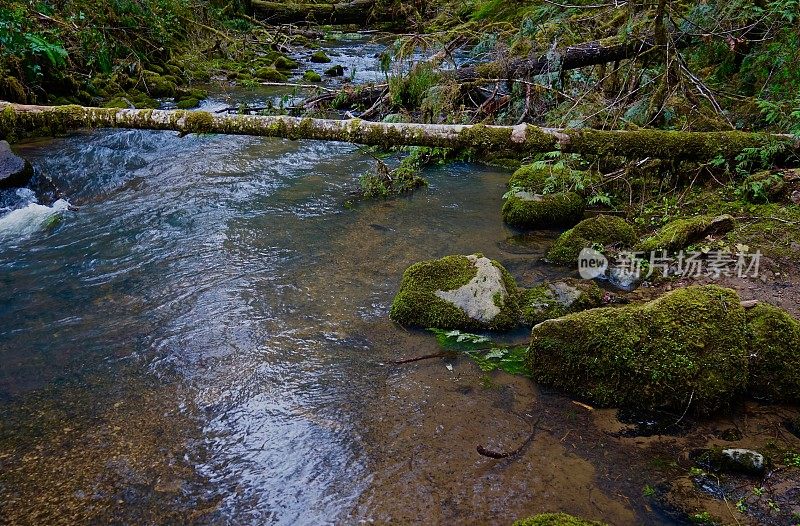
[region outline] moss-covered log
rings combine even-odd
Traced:
[[[252,0],[253,11],[256,17],[272,23],[290,23],[308,21],[331,24],[359,24],[366,23],[375,4],[375,0],[354,0],[349,2],[329,3],[296,3],[259,0]]]
[[[618,131],[554,129],[522,124],[516,126],[452,125],[372,122],[358,119],[340,120],[274,116],[213,114],[201,111],[99,108],[73,105],[63,106],[35,106],[0,102],[0,139],[52,135],[79,128],[116,128],[170,130],[186,133],[214,133],[348,142],[385,147],[404,146],[422,146],[461,149],[471,148],[479,152],[497,151],[520,155],[558,150],[571,153],[625,156],[633,158],[653,157],[698,160],[710,159],[720,156],[732,158],[746,148],[756,148],[777,140],[785,142],[788,150],[800,152],[800,144],[789,136],[741,132],[683,132],[652,130]]]

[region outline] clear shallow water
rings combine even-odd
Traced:
[[[298,521],[321,523],[346,515],[370,480],[368,455],[363,451],[363,422],[375,416],[365,406],[384,379],[384,360],[406,350],[386,345],[386,338],[400,331],[386,322],[388,307],[404,267],[421,258],[481,250],[497,257],[496,243],[507,235],[499,220],[499,200],[508,175],[468,164],[430,170],[431,187],[397,201],[359,204],[353,211],[343,206],[359,175],[372,167],[373,160],[351,145],[218,136],[189,136],[143,131],[94,131],[21,148],[37,169],[50,175],[79,211],[64,211],[61,224],[5,242],[0,258],[0,389],[6,414],[13,414],[36,393],[50,393],[56,399],[74,397],[59,390],[68,377],[80,388],[89,373],[112,380],[118,390],[139,384],[141,374],[160,379],[159,388],[180,391],[178,398],[142,408],[159,424],[161,405],[178,409],[186,418],[193,444],[175,444],[176,451],[186,449],[199,482],[193,491],[215,496],[215,518],[289,524]],[[78,419],[115,407],[106,390],[87,395],[71,409]],[[101,499],[116,497],[119,487],[94,487]],[[24,442],[20,429],[4,428],[5,439]]]
[[[568,454],[559,440],[545,437],[525,460],[508,469],[476,459],[474,444],[488,440],[487,431],[518,441],[530,426],[525,415],[538,394],[527,380],[495,378],[498,388],[475,390],[485,380],[470,362],[458,361],[454,372],[437,362],[418,368],[387,368],[387,361],[436,351],[435,341],[428,334],[404,331],[387,321],[388,309],[404,269],[415,261],[457,253],[482,252],[503,262],[524,287],[559,272],[538,263],[552,235],[512,240],[498,213],[508,174],[478,165],[456,164],[425,171],[431,186],[401,199],[344,206],[361,173],[373,167],[372,157],[347,144],[216,136],[178,136],[174,133],[105,130],[18,146],[20,150],[78,211],[61,210],[61,222],[23,232],[21,228],[0,243],[0,515],[12,522],[58,522],[322,524],[360,521],[503,523],[529,513],[558,509],[597,516],[597,503],[611,522],[629,523],[632,511],[608,498],[592,464]],[[274,89],[226,93],[203,103],[211,111],[238,102],[258,103],[275,97]],[[18,210],[39,206],[26,194],[8,200]],[[352,52],[344,50],[375,69],[369,45]]]

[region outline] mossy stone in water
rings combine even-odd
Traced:
[[[584,198],[573,192],[561,192],[543,195],[523,190],[512,192],[505,201],[501,210],[503,221],[512,226],[519,228],[541,228],[573,225],[582,218],[585,208]]]
[[[337,64],[329,68],[324,72],[326,76],[335,77],[343,76],[344,74],[344,70],[343,66]]]
[[[508,185],[511,188],[517,188],[526,190],[536,193],[544,193],[545,189],[549,187],[558,188],[565,188],[568,184],[568,177],[570,170],[565,168],[561,169],[556,169],[549,166],[523,165],[514,172],[509,180]]]
[[[736,291],[711,285],[678,289],[646,304],[593,309],[546,321],[533,328],[527,364],[535,379],[543,384],[558,388],[600,406],[622,406],[647,410],[665,409],[681,413],[688,408],[700,414],[709,413],[729,404],[746,387],[748,368],[745,332],[746,316]]]
[[[153,72],[145,72],[144,79],[144,87],[149,95],[155,97],[171,97],[175,96],[177,83],[173,76],[163,76]]]
[[[748,335],[748,347],[750,358],[750,366],[749,389],[752,394],[775,401],[785,401],[796,402],[800,401],[800,322],[784,310],[768,304],[759,304],[747,311]]]
[[[656,233],[640,242],[637,246],[637,250],[648,252],[658,250],[677,251],[709,235],[717,235],[725,233],[733,229],[735,220],[732,216],[725,214],[720,216],[710,215],[704,215],[686,219],[680,219],[669,222]]]
[[[598,521],[591,521],[572,516],[564,513],[545,513],[522,519],[515,521],[512,526],[607,526],[606,524]]]
[[[312,70],[307,70],[303,75],[303,80],[310,82],[319,82],[323,79],[322,78],[319,74]]]
[[[561,265],[569,265],[577,263],[581,250],[597,245],[603,245],[618,244],[624,247],[632,246],[636,241],[637,237],[634,228],[622,218],[606,215],[599,215],[581,221],[573,228],[563,233],[549,250],[546,257],[551,262]]]
[[[590,280],[581,280],[568,278],[554,282],[546,282],[525,291],[521,295],[520,305],[523,323],[532,326],[549,319],[561,317],[569,313],[576,312],[603,306],[604,302],[604,292],[596,283]]]
[[[311,62],[316,63],[329,63],[333,60],[322,50],[318,50],[313,53],[310,58]]]
[[[177,108],[182,109],[189,109],[197,107],[199,104],[199,100],[195,98],[185,98],[177,101]]]
[[[468,256],[454,255],[435,260],[429,260],[414,264],[405,271],[399,291],[391,305],[390,318],[403,325],[430,328],[474,330],[501,330],[513,328],[519,322],[519,312],[516,300],[518,295],[515,281],[499,262],[485,258],[481,253]]]
[[[274,67],[280,70],[291,70],[299,68],[299,64],[295,61],[285,56],[282,55],[277,57],[274,63]]]
[[[255,71],[255,77],[262,80],[266,81],[275,82],[285,82],[287,79],[286,75],[285,75],[279,71],[273,66],[261,68]]]

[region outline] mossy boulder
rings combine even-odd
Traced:
[[[454,255],[435,260],[429,260],[414,264],[405,271],[399,291],[391,305],[390,318],[403,325],[430,328],[477,330],[503,330],[512,328],[518,324],[519,312],[517,301],[518,292],[513,277],[496,261],[488,259],[480,253],[468,256]]]
[[[576,312],[603,306],[605,302],[606,294],[594,281],[569,278],[553,282],[546,282],[525,291],[521,294],[520,307],[524,324],[532,326],[549,319],[561,317],[569,313]]]
[[[681,250],[691,244],[711,235],[721,235],[728,232],[734,228],[735,224],[734,218],[726,213],[722,215],[704,215],[691,218],[674,220],[668,223],[653,235],[645,239],[636,246],[637,250],[648,252],[660,250],[673,251]]]
[[[333,60],[322,50],[318,50],[313,53],[310,57],[310,61],[314,63],[329,63]]]
[[[174,97],[176,92],[177,82],[175,78],[171,76],[163,76],[154,72],[145,72],[143,77],[144,81],[144,88],[151,97]]]
[[[318,73],[312,70],[308,70],[304,72],[303,76],[303,80],[309,82],[319,82],[323,79],[322,78]]]
[[[340,65],[335,65],[325,70],[324,75],[332,77],[339,77],[344,75],[344,67]]]
[[[550,194],[539,194],[525,190],[512,190],[505,201],[501,210],[503,221],[512,226],[519,228],[542,228],[573,225],[583,217],[585,206],[585,200],[575,192],[561,192]]]
[[[606,524],[598,521],[591,521],[579,518],[563,513],[545,513],[522,519],[516,520],[512,526],[607,526]]]
[[[275,82],[284,82],[287,80],[287,76],[282,73],[272,66],[260,68],[254,72],[255,77],[259,79],[264,81]]]
[[[571,229],[563,233],[549,250],[546,257],[550,262],[561,265],[571,265],[577,263],[580,252],[585,248],[598,246],[617,245],[624,247],[632,246],[636,242],[637,238],[634,228],[622,218],[606,215],[598,215],[582,221]]]
[[[600,406],[622,406],[648,410],[665,409],[681,413],[688,407],[700,414],[710,413],[728,404],[746,388],[748,369],[745,332],[746,316],[736,291],[706,284],[676,290],[646,304],[598,308],[546,321],[533,328],[526,364],[537,381],[562,390]]]
[[[749,390],[753,395],[776,401],[800,402],[800,322],[784,310],[774,306],[762,303],[747,311],[748,347],[750,358]]]
[[[515,188],[527,190],[536,193],[542,193],[549,188],[559,188],[563,187],[566,180],[566,175],[564,170],[554,170],[547,166],[543,167],[535,165],[523,165],[514,172],[508,182],[508,186],[513,189]]]
[[[769,464],[769,462],[764,455],[754,450],[738,448],[720,449],[716,448],[693,451],[689,457],[699,466],[707,470],[719,473],[737,473],[754,476],[762,476]]]
[[[114,108],[125,109],[135,107],[135,105],[125,97],[116,97],[102,103],[101,107],[108,108]]]
[[[276,69],[281,70],[291,70],[299,68],[299,64],[295,61],[285,56],[282,55],[277,57],[273,65]]]
[[[176,104],[178,109],[187,109],[196,108],[199,104],[199,100],[195,98],[186,98],[179,100]]]

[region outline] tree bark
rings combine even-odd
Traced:
[[[375,4],[375,0],[352,0],[348,2],[332,3],[316,3],[301,4],[264,0],[252,0],[252,8],[256,17],[271,23],[289,23],[309,21],[320,23],[337,24],[362,24],[367,22],[372,9]]]
[[[97,108],[78,106],[36,106],[0,102],[0,139],[34,135],[45,136],[81,128],[121,128],[177,131],[183,133],[212,133],[349,142],[388,148],[398,146],[422,146],[461,149],[470,147],[479,153],[504,152],[521,156],[557,150],[587,155],[612,155],[633,158],[651,157],[664,159],[707,160],[718,157],[733,158],[747,148],[758,148],[777,140],[787,143],[787,151],[800,153],[800,143],[789,136],[734,131],[726,132],[684,132],[653,130],[622,131],[554,129],[522,124],[516,126],[458,125],[371,122],[359,119],[340,120],[301,118],[284,116],[216,115],[202,111]]]

